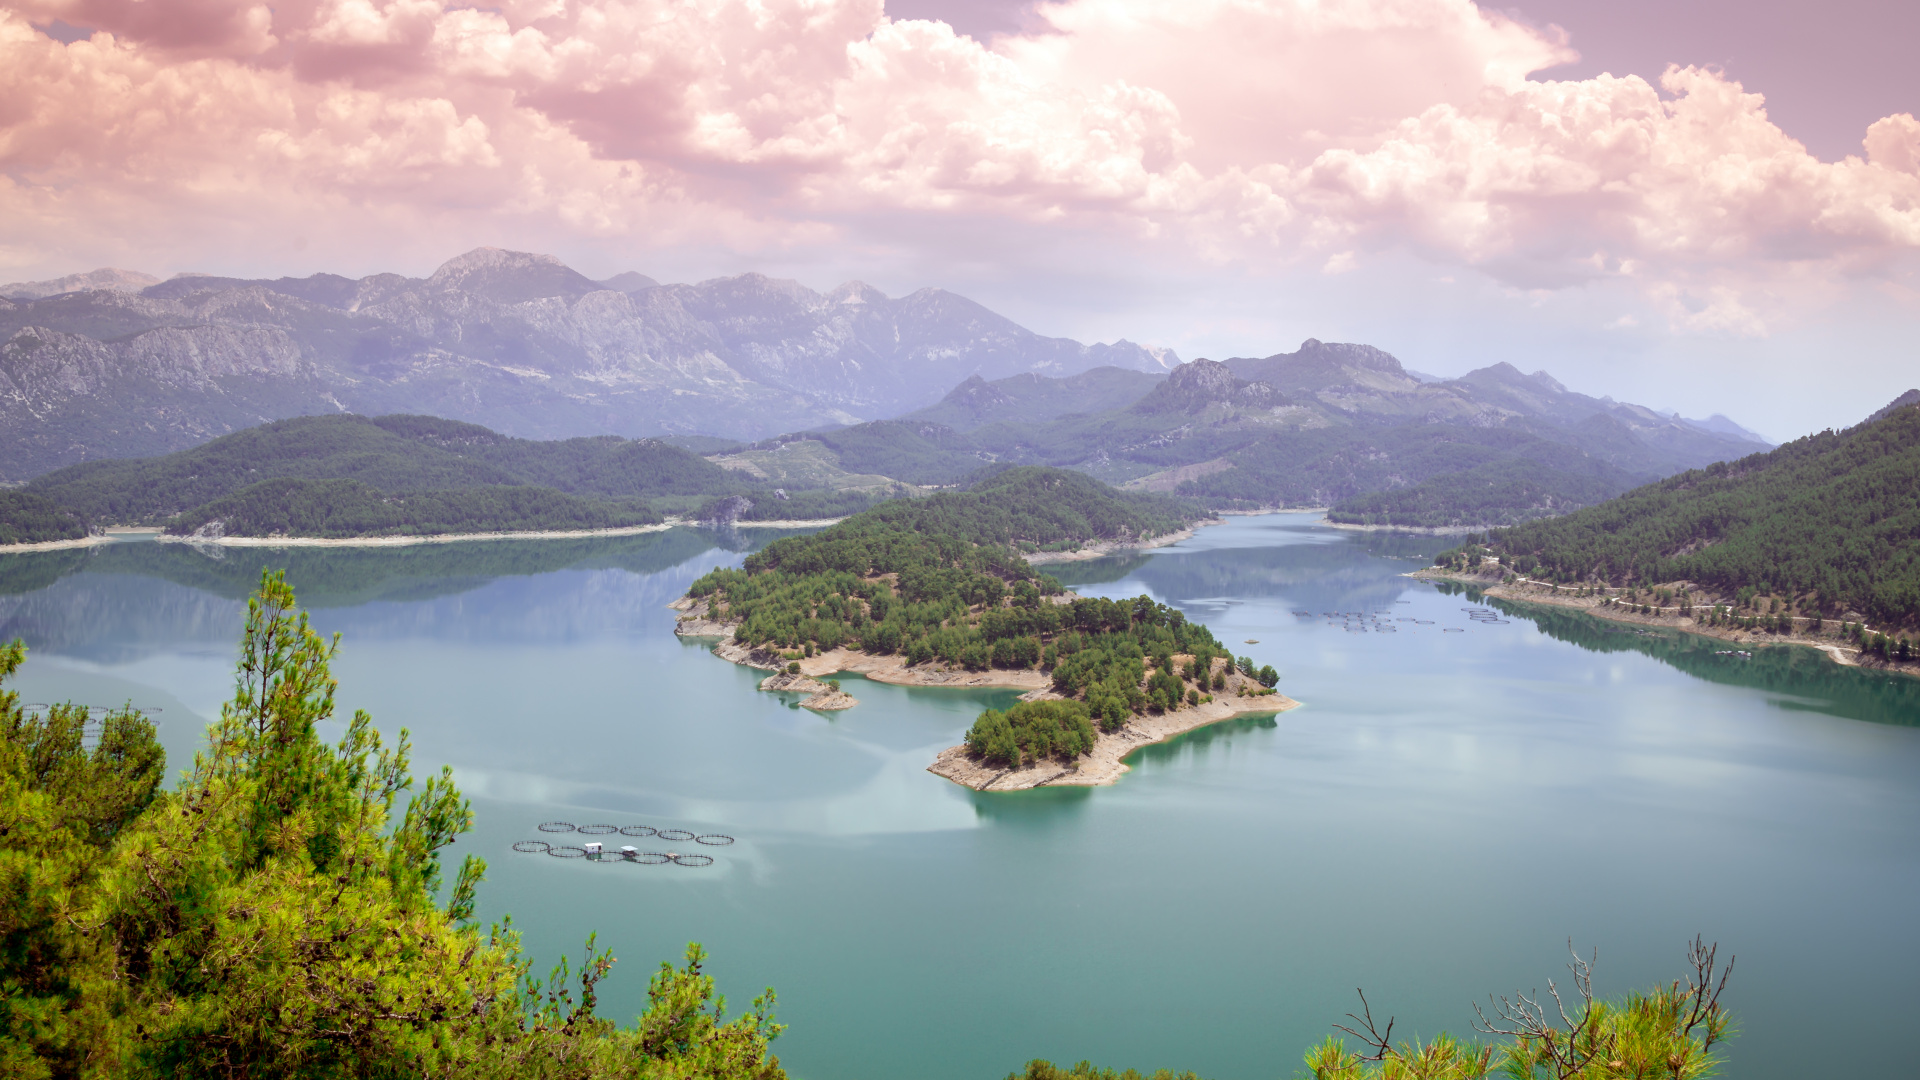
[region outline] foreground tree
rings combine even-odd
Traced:
[[[1393,1043],[1391,1017],[1383,1030],[1377,1027],[1362,993],[1362,1014],[1348,1014],[1358,1026],[1335,1025],[1367,1046],[1365,1054],[1348,1050],[1343,1040],[1331,1038],[1308,1053],[1305,1062],[1315,1080],[1482,1080],[1496,1068],[1513,1080],[1696,1080],[1717,1075],[1722,1061],[1713,1048],[1731,1033],[1731,1016],[1720,1002],[1734,963],[1718,968],[1716,949],[1697,938],[1688,947],[1688,977],[1612,1003],[1594,998],[1592,986],[1593,958],[1573,954],[1571,994],[1550,981],[1547,993],[1490,999],[1486,1010],[1476,1005],[1477,1031],[1507,1040],[1498,1046],[1464,1043],[1443,1034],[1428,1043]]]
[[[83,748],[86,711],[57,706],[44,717],[26,715],[11,691],[0,698],[0,1073],[25,1077],[619,1077],[778,1080],[771,990],[731,1022],[694,945],[682,969],[665,964],[649,985],[649,1010],[629,1029],[595,1016],[596,987],[615,961],[588,943],[575,1002],[565,962],[546,982],[531,978],[510,923],[482,931],[470,922],[485,863],[468,855],[441,901],[441,851],[471,827],[471,811],[446,769],[415,790],[405,733],[388,749],[365,712],[356,712],[338,746],[323,744],[315,728],[333,716],[332,643],[312,631],[281,574],[266,574],[249,607],[235,694],[177,791],[160,791],[165,762],[149,722],[127,710],[107,716],[93,750]],[[17,669],[24,652],[17,642],[0,651],[0,680]]]

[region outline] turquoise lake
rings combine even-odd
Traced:
[[[1612,995],[1681,976],[1685,944],[1697,933],[1739,957],[1728,999],[1741,1022],[1728,1076],[1764,1080],[1913,1074],[1903,1032],[1920,998],[1920,681],[1837,667],[1809,650],[1770,647],[1742,660],[1709,638],[1632,632],[1558,609],[1502,607],[1404,577],[1448,541],[1331,530],[1300,514],[1237,518],[1156,552],[1047,568],[1084,595],[1152,596],[1207,624],[1236,651],[1277,669],[1297,711],[1224,723],[1139,753],[1116,786],[977,795],[923,771],[984,707],[1009,703],[1013,692],[897,688],[846,677],[859,707],[824,718],[756,688],[759,677],[674,636],[670,602],[709,567],[734,564],[773,535],[689,530],[603,540],[469,543],[394,549],[231,549],[218,559],[179,545],[125,542],[88,550],[0,556],[0,639],[23,637],[33,651],[14,685],[27,699],[152,707],[177,773],[227,696],[246,595],[264,564],[285,568],[321,631],[342,633],[340,707],[368,709],[384,732],[411,729],[417,777],[451,763],[476,809],[476,829],[458,846],[490,861],[482,916],[511,913],[542,970],[594,931],[621,961],[603,988],[603,1014],[626,1019],[641,1008],[649,971],[697,939],[736,1009],[771,984],[789,1031],[774,1045],[792,1075],[809,1080],[998,1080],[1031,1058],[1194,1070],[1212,1080],[1294,1077],[1302,1052],[1357,1006],[1356,987],[1405,1034],[1467,1033],[1474,1001],[1563,979],[1567,942],[1598,951],[1597,988]],[[549,819],[731,834],[732,846],[601,839],[713,855],[712,867],[603,865],[512,852]]]

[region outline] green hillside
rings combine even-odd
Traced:
[[[79,513],[43,497],[18,490],[0,489],[0,545],[6,545],[80,539],[88,535],[88,521]]]
[[[1263,437],[1229,458],[1231,467],[1178,485],[1177,493],[1229,508],[1273,505],[1333,505],[1335,521],[1408,525],[1471,525],[1520,519],[1601,500],[1653,477],[1623,471],[1562,442],[1514,428],[1475,429],[1455,425],[1419,424],[1384,428],[1330,428]]]
[[[1059,379],[1026,372],[989,382],[976,374],[960,384],[939,403],[900,418],[904,422],[936,424],[964,432],[994,423],[1005,422],[1032,424],[1049,422],[1066,415],[1099,413],[1127,407],[1145,396],[1165,376],[1113,367],[1102,367]]]
[[[187,536],[216,521],[222,535],[261,537],[278,535],[327,538],[599,529],[656,524],[663,518],[636,500],[586,500],[542,487],[502,485],[392,495],[352,479],[310,480],[283,478],[258,483],[168,520],[165,532]]]
[[[627,440],[605,437],[546,442],[511,438],[474,425],[421,416],[365,417],[338,415],[285,420],[246,429],[185,451],[154,458],[91,462],[62,469],[34,481],[25,489],[76,511],[94,521],[121,524],[155,524],[268,479],[353,480],[383,492],[404,493],[502,486],[537,486],[584,497],[635,498],[729,494],[742,490],[741,478],[691,453],[655,440]]]
[[[661,440],[596,437],[545,442],[507,437],[480,426],[432,417],[331,415],[278,421],[243,430],[188,450],[155,458],[82,463],[41,477],[0,505],[0,527],[47,540],[90,523],[164,526],[186,533],[220,519],[229,534],[327,536],[611,527],[659,522],[662,511],[739,520],[807,519],[846,516],[906,491],[896,486],[874,491],[783,490]]]
[[[1581,456],[1567,448],[1554,447],[1564,452],[1545,455],[1523,452],[1500,453],[1486,461],[1459,471],[1441,473],[1412,486],[1352,497],[1337,502],[1327,513],[1330,520],[1338,523],[1437,528],[1516,524],[1595,504],[1629,489],[1636,478],[1594,459],[1567,461]]]
[[[1762,454],[1683,473],[1565,517],[1494,531],[1485,547],[1517,571],[1559,583],[1594,581],[1633,588],[1681,581],[1749,606],[1756,597],[1806,615],[1837,618],[1854,611],[1880,623],[1910,626],[1920,623],[1920,405],[1903,405],[1880,418],[1841,432],[1819,432]]]

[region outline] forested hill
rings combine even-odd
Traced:
[[[1518,572],[1558,582],[1596,581],[1633,587],[1682,582],[1749,604],[1757,596],[1806,614],[1841,618],[1851,611],[1877,622],[1909,627],[1920,624],[1920,396],[1911,392],[1890,409],[1851,430],[1813,434],[1766,453],[1683,473],[1567,516],[1491,532],[1487,548]]]
[[[250,428],[185,451],[152,458],[90,462],[64,468],[33,481],[25,490],[60,503],[99,523],[153,524],[268,479],[353,480],[386,492],[438,491],[508,485],[534,485],[584,497],[648,497],[725,494],[738,490],[740,477],[689,452],[656,440],[628,440],[606,437],[544,442],[507,437],[480,426],[430,417],[401,415],[369,418],[349,414],[291,419]]]
[[[378,534],[598,528],[652,523],[669,513],[751,519],[837,517],[864,509],[884,492],[780,490],[660,440],[601,437],[540,441],[508,437],[476,425],[425,416],[400,415],[369,418],[348,414],[290,419],[246,429],[188,450],[153,458],[89,462],[55,471],[0,500],[0,544],[66,539],[109,525],[161,525],[188,533],[216,520],[229,535],[361,536]]]
[[[895,530],[954,537],[978,545],[1014,545],[1027,550],[1076,546],[1092,541],[1146,540],[1176,531],[1206,515],[1197,504],[1158,494],[1121,492],[1075,471],[1025,465],[994,471],[964,491],[939,493],[927,498],[886,503],[846,521],[828,532]]]
[[[50,500],[19,491],[0,489],[0,545],[6,545],[80,539],[88,536],[87,522],[82,516]]]

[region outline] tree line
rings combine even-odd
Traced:
[[[351,479],[315,480],[284,478],[264,481],[167,520],[166,533],[188,536],[210,523],[219,522],[225,535],[264,537],[278,535],[330,538],[519,531],[560,531],[615,528],[655,524],[664,520],[644,503],[627,500],[586,500],[545,488],[526,486],[493,486],[393,495]]]
[[[1517,573],[1555,582],[1646,588],[1683,581],[1746,608],[1756,597],[1810,615],[1835,619],[1852,610],[1879,624],[1910,627],[1920,622],[1920,407],[1908,406],[1846,431],[1824,431],[1739,460],[1683,473],[1564,517],[1501,529],[1437,557],[1444,566],[1491,553]]]

